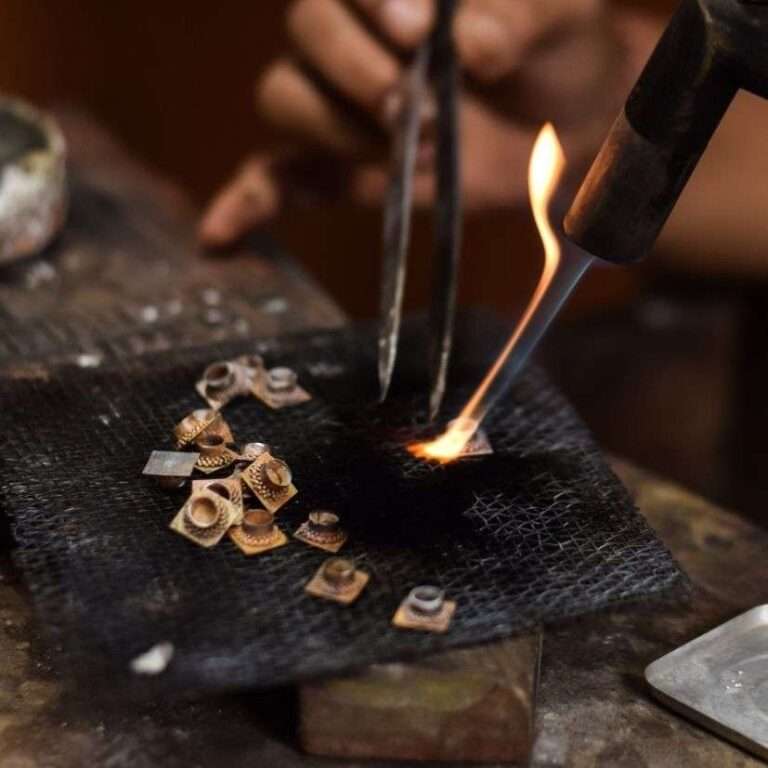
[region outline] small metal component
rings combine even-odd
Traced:
[[[230,529],[229,536],[242,552],[247,555],[255,555],[285,545],[288,540],[286,536],[275,524],[274,515],[266,509],[250,509],[244,513],[242,524]]]
[[[493,455],[494,451],[485,431],[481,428],[477,428],[470,439],[465,445],[457,458],[472,458],[484,456]],[[448,422],[447,429],[449,430],[453,427],[461,427],[462,419],[458,418]]]
[[[217,434],[223,437],[225,443],[231,443],[235,440],[231,429],[218,410],[212,409],[197,409],[182,419],[174,429],[174,436],[176,440],[177,447],[181,448],[189,446],[199,437],[206,434]]]
[[[369,580],[369,574],[356,569],[354,561],[346,558],[334,557],[325,561],[305,587],[305,591],[313,596],[334,601],[343,604],[349,604],[355,601],[359,596]]]
[[[220,409],[236,397],[247,394],[250,390],[249,377],[247,371],[243,366],[231,361],[223,361],[211,364],[205,370],[201,379],[196,385],[196,390],[208,403],[212,408]]]
[[[237,364],[245,368],[252,380],[261,377],[265,371],[265,365],[262,356],[257,354],[251,354],[249,355],[243,355],[234,360]]]
[[[265,453],[271,453],[271,448],[268,443],[256,442],[248,443],[241,449],[239,459],[240,461],[253,462],[260,456]]]
[[[349,537],[346,532],[341,526],[339,516],[331,511],[317,510],[310,513],[307,520],[294,532],[294,537],[306,543],[324,550],[335,553],[339,551]]]
[[[233,522],[234,507],[228,500],[208,489],[204,489],[193,493],[172,521],[170,525],[171,529],[201,546],[208,548],[216,545],[221,539]]]
[[[448,629],[456,608],[456,603],[445,599],[444,591],[438,587],[430,585],[424,585],[413,588],[398,608],[393,618],[393,625],[400,628],[442,633]]]
[[[270,394],[279,394],[283,395],[288,394],[294,391],[298,382],[298,377],[295,371],[287,367],[276,367],[268,370],[266,378],[266,388]]]
[[[242,523],[244,511],[244,505],[242,487],[239,475],[234,475],[230,477],[218,479],[201,479],[192,481],[192,489],[193,493],[199,491],[208,490],[222,497],[231,503],[234,509],[233,518],[233,524],[238,525]]]
[[[296,405],[309,401],[312,396],[298,384],[298,376],[293,369],[286,367],[276,367],[268,370],[253,389],[255,395],[271,408],[276,409]]]
[[[242,473],[242,479],[269,512],[275,513],[298,492],[292,481],[292,473],[287,463],[274,457],[268,452],[262,452]]]
[[[222,436],[215,434],[205,434],[198,438],[195,444],[199,451],[199,457],[195,465],[198,470],[206,474],[212,473],[225,468],[229,466],[237,460],[238,454],[227,446]]]
[[[187,480],[191,476],[199,457],[198,453],[168,451],[153,451],[143,470],[142,475],[156,478],[162,487],[170,489],[177,489],[183,487]]]

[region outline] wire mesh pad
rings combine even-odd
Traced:
[[[15,556],[29,585],[43,625],[66,666],[79,675],[108,675],[128,685],[131,659],[164,641],[174,644],[174,658],[150,686],[201,690],[270,685],[507,636],[535,625],[667,589],[681,576],[673,561],[641,517],[572,410],[541,373],[531,370],[486,423],[495,455],[436,468],[411,458],[402,445],[423,432],[424,367],[419,328],[411,328],[391,400],[375,407],[375,341],[364,329],[287,338],[258,345],[230,345],[133,360],[99,371],[66,367],[32,380],[4,382],[3,466],[5,501],[18,547]],[[260,556],[247,558],[226,538],[213,550],[203,550],[167,529],[186,493],[164,491],[139,475],[151,449],[169,448],[172,425],[201,403],[192,386],[204,366],[214,360],[254,350],[266,354],[268,363],[293,365],[314,398],[304,405],[272,412],[254,400],[237,401],[224,410],[238,442],[265,441],[291,465],[299,494],[277,514],[279,527],[292,534],[314,507],[338,511],[351,536],[343,551],[372,577],[357,603],[344,607],[307,596],[302,587],[328,555],[297,540]],[[414,585],[437,583],[458,606],[450,631],[440,635],[394,629],[389,622],[400,600]],[[446,413],[453,414],[474,385],[498,338],[470,324],[459,333],[457,358],[467,363],[455,371]]]

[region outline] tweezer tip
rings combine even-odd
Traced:
[[[433,391],[430,396],[428,417],[430,422],[433,422],[436,418],[440,410],[443,395],[442,392],[437,392]]]
[[[391,372],[380,370],[379,375],[379,403],[383,403],[387,399],[391,381]]]

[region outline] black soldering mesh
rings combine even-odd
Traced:
[[[281,529],[292,533],[314,507],[338,510],[351,534],[344,552],[372,575],[367,589],[355,605],[342,607],[304,595],[303,586],[327,555],[296,540],[263,556],[245,558],[226,537],[213,551],[199,548],[167,529],[185,494],[164,492],[139,474],[151,450],[169,448],[172,425],[201,403],[192,385],[206,363],[255,348],[237,343],[127,361],[107,369],[59,368],[46,380],[3,381],[3,481],[6,505],[18,547],[14,555],[24,574],[46,632],[69,670],[80,676],[108,674],[127,690],[130,659],[160,642],[173,642],[176,654],[162,676],[136,681],[143,691],[265,686],[504,637],[546,622],[667,589],[681,576],[672,559],[641,517],[573,411],[541,373],[531,369],[485,425],[496,451],[493,457],[434,468],[412,459],[401,447],[404,437],[416,435],[426,388],[418,329],[410,329],[392,398],[385,406],[371,406],[376,392],[374,339],[365,331],[326,332],[256,345],[271,364],[293,364],[315,399],[296,408],[270,412],[254,400],[241,400],[224,410],[238,441],[266,441],[291,464],[300,494],[277,516]],[[438,583],[459,606],[446,635],[401,631],[389,625],[398,602],[415,584]],[[467,364],[455,371],[447,413],[454,414],[477,380],[499,338],[470,324],[459,333],[457,356]]]

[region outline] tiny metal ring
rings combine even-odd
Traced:
[[[441,612],[444,602],[444,591],[438,587],[430,585],[420,585],[411,590],[406,599],[406,603],[409,609],[414,613],[418,615],[429,616],[433,616]]]
[[[228,362],[210,364],[204,371],[203,376],[207,389],[218,392],[226,389],[233,384],[235,375],[234,367]]]
[[[286,462],[276,458],[273,458],[264,464],[262,470],[262,475],[266,482],[274,488],[279,489],[284,489],[290,487],[292,480],[292,473]]]
[[[277,394],[284,394],[292,391],[297,386],[297,373],[290,368],[286,367],[277,367],[270,369],[267,373],[267,389],[271,392]]]
[[[322,575],[324,580],[330,585],[336,589],[344,589],[354,583],[355,579],[355,563],[351,560],[347,558],[329,558],[323,566]]]

